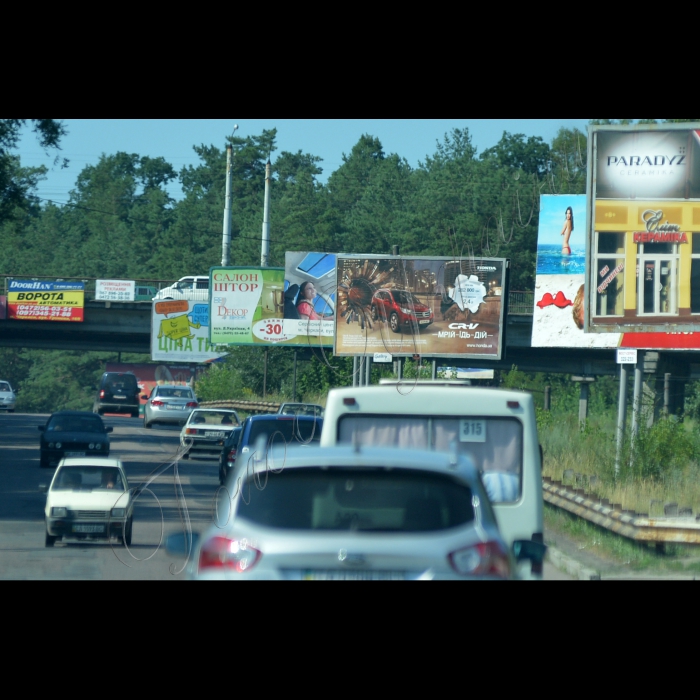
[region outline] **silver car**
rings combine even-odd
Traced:
[[[244,464],[236,464],[215,504],[215,521],[202,535],[172,534],[165,544],[170,554],[190,554],[185,573],[191,579],[260,580],[356,580],[511,579],[516,563],[499,532],[495,517],[476,468],[467,457],[441,453],[364,447],[271,450],[260,444]]]
[[[165,424],[174,424],[182,426],[186,423],[192,411],[199,406],[193,391],[190,387],[177,385],[163,385],[155,386],[149,397],[143,396],[147,401],[144,407],[144,428],[151,428],[154,423]]]
[[[232,409],[226,409],[210,408],[206,409],[198,408],[191,412],[188,420],[182,429],[180,435],[180,439],[182,451],[182,457],[186,459],[201,454],[212,456],[218,459],[222,452],[226,439],[231,431],[236,427],[240,427],[241,422],[236,411]]]
[[[14,412],[16,398],[15,393],[8,381],[0,381],[0,410],[5,410],[9,413]]]

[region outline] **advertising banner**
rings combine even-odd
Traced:
[[[589,142],[588,222],[586,263],[588,288],[586,296],[585,327],[589,333],[624,335],[620,345],[644,348],[700,348],[700,124],[673,124],[675,125],[622,127],[591,126]]]
[[[95,300],[100,301],[118,301],[131,302],[135,300],[135,281],[123,280],[96,280]]]
[[[585,271],[587,199],[585,195],[542,195],[540,201],[540,209],[534,308],[533,316],[532,347],[609,348],[615,348],[619,343],[619,332],[616,336],[584,333]]]
[[[8,318],[21,320],[48,321],[82,322],[84,318],[84,282],[50,282],[27,280],[12,280],[9,285],[7,299]]]
[[[105,372],[132,372],[136,377],[141,394],[150,395],[155,385],[181,385],[193,387],[195,378],[191,366],[185,365],[134,363],[119,363],[107,362]],[[147,399],[140,399],[141,406],[146,403]]]
[[[217,353],[209,340],[209,302],[198,300],[172,300],[152,302],[151,358],[156,361],[201,363],[222,357],[223,353]]]
[[[215,267],[210,269],[210,287],[211,291],[210,312],[211,317],[210,338],[211,345],[279,345],[291,347],[325,346],[331,349],[333,344],[333,303],[330,296],[322,297],[312,282],[328,262],[324,262],[316,271],[308,256],[317,254],[291,254],[288,279],[284,268],[238,267]],[[325,282],[318,286],[322,295],[329,295]]]
[[[503,323],[503,300],[507,294],[506,281],[508,261],[503,259],[473,258],[458,260],[432,257],[404,258],[363,255],[350,256],[337,255],[337,295],[335,341],[334,354],[350,356],[387,352],[393,356],[466,357],[500,360],[502,353]]]

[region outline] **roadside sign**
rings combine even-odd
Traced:
[[[96,282],[95,300],[102,301],[119,301],[130,302],[135,300],[135,281],[131,280],[98,280]]]
[[[374,363],[391,363],[393,360],[393,356],[388,353],[374,353],[374,357],[373,359]]]
[[[627,349],[617,348],[617,364],[637,364],[637,356],[638,352],[637,349]]]

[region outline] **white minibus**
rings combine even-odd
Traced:
[[[538,440],[533,397],[526,392],[466,385],[460,382],[440,381],[383,381],[381,385],[332,389],[328,395],[320,443],[322,447],[346,443],[373,446],[390,446],[407,449],[427,449],[468,454],[481,471],[482,479],[492,501],[502,536],[514,549],[519,562],[518,576],[525,579],[541,579],[544,553],[543,536],[542,454]]]

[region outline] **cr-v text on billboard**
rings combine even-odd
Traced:
[[[652,348],[700,347],[700,124],[670,124],[651,127],[644,125],[631,127],[591,126],[589,142],[588,221],[586,262],[587,286],[585,316],[585,332],[624,334],[623,345]]]
[[[503,259],[479,258],[461,259],[428,257],[412,258],[363,255],[338,255],[337,270],[336,340],[334,354],[339,355],[363,355],[369,353],[388,353],[393,356],[464,357],[499,360],[502,353],[504,300],[507,294],[506,283],[508,261]]]

